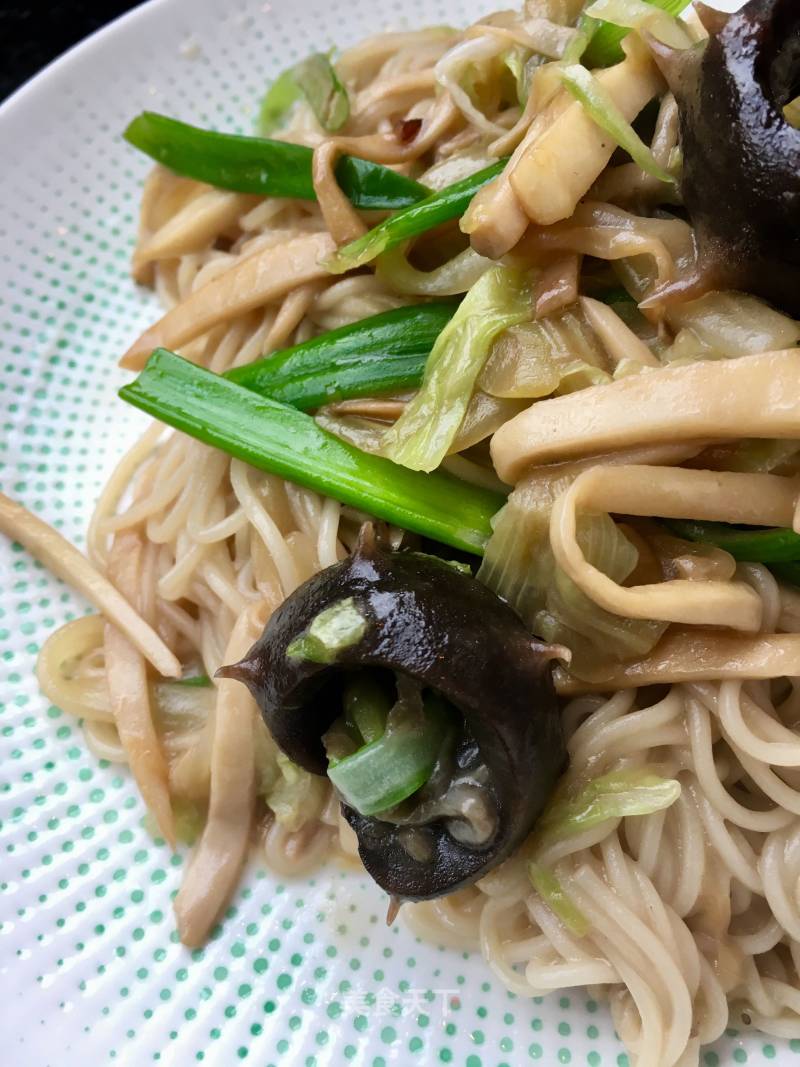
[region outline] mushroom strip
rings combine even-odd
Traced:
[[[639,445],[699,439],[800,437],[800,399],[797,388],[800,350],[790,349],[720,362],[707,362],[663,368],[570,395],[538,402],[508,422],[494,436],[491,447],[493,461],[500,479],[513,484],[527,467],[593,452],[612,451]]]
[[[123,356],[120,365],[130,369],[140,369],[155,347],[179,348],[221,322],[278,299],[303,284],[323,277],[329,272],[319,264],[321,259],[333,251],[333,243],[327,233],[314,233],[297,237],[285,243],[255,252],[190,294],[138,338]]]
[[[551,675],[551,661],[566,652],[537,642],[505,603],[453,563],[413,552],[389,552],[378,544],[372,525],[364,526],[355,555],[311,578],[276,611],[260,639],[240,663],[221,668],[222,676],[242,680],[251,690],[278,745],[294,761],[313,774],[328,774],[341,795],[343,813],[358,837],[360,855],[369,874],[399,902],[436,897],[472,883],[503,860],[523,841],[549,798],[566,759]]]

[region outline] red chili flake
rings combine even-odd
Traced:
[[[416,118],[414,119],[407,119],[398,123],[396,133],[398,141],[403,144],[407,144],[414,140],[420,131],[422,124],[422,119]]]

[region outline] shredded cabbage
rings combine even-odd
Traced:
[[[586,10],[586,15],[624,28],[649,32],[661,42],[674,48],[682,49],[690,47],[693,41],[683,24],[671,13],[643,0],[596,0]],[[678,3],[670,6],[681,10],[687,4]]]
[[[383,453],[397,463],[416,470],[430,471],[435,469],[446,456],[462,422],[474,390],[476,380],[486,360],[493,341],[504,329],[532,318],[532,289],[530,276],[518,270],[497,265],[486,271],[470,290],[453,317],[438,337],[428,359],[422,386],[396,423],[386,432],[383,445]]]
[[[676,335],[673,344],[661,355],[664,362],[732,358],[791,348],[800,343],[800,324],[754,296],[738,292],[711,292],[696,300],[670,308],[667,315],[668,323]]]
[[[264,136],[268,136],[284,125],[294,105],[300,96],[300,89],[294,77],[294,68],[289,68],[281,73],[269,87],[263,98],[260,108],[258,124],[258,130]]]
[[[515,398],[538,398],[557,393],[565,393],[611,381],[607,360],[581,310],[575,306],[559,314],[509,328],[496,340],[479,379],[479,386],[493,396]]]
[[[479,255],[471,247],[466,249],[434,270],[428,271],[418,270],[409,263],[407,258],[408,244],[385,251],[376,261],[376,276],[396,292],[410,295],[441,296],[459,295],[468,291],[493,264],[492,260]]]
[[[528,867],[529,878],[534,888],[545,903],[573,934],[578,937],[584,937],[590,931],[590,924],[587,918],[572,902],[564,890],[560,882],[551,870],[532,861]]]
[[[317,818],[323,808],[327,793],[326,779],[308,772],[299,767],[279,750],[276,756],[277,767],[279,774],[274,784],[265,795],[265,800],[278,822],[289,832],[296,832],[307,822]]]
[[[584,832],[606,821],[651,814],[669,808],[681,795],[681,784],[676,780],[663,778],[645,768],[641,769],[612,772],[592,779],[576,788],[574,784],[558,791],[539,820],[535,831],[537,851],[564,839]]]
[[[260,132],[265,136],[284,124],[292,107],[302,94],[322,127],[329,132],[334,132],[342,127],[349,117],[350,111],[349,97],[345,88],[339,80],[328,56],[317,52],[282,73],[269,88],[261,104],[259,123]]]
[[[531,630],[546,640],[569,647],[573,655],[569,670],[577,677],[611,663],[641,657],[651,650],[665,631],[667,624],[659,621],[629,619],[605,611],[586,596],[556,564],[549,541],[549,518],[556,498],[571,484],[572,477],[537,474],[519,485],[494,520],[492,534],[477,578],[512,605]],[[581,515],[578,520],[578,540],[587,560],[619,584],[634,571],[639,553],[608,515]]]
[[[562,68],[561,79],[565,87],[575,99],[579,101],[593,121],[610,135],[617,144],[626,151],[641,169],[661,181],[671,184],[676,184],[676,177],[659,165],[650,149],[641,139],[620,111],[609,94],[592,74],[580,64],[573,64]]]

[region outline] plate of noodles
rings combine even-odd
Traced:
[[[672,0],[534,0],[501,12],[481,0],[435,0],[426,4],[152,0],[63,57],[0,108],[2,144],[0,560],[3,1036],[14,1067],[90,1062],[515,1065],[528,1062],[653,1067],[790,1062],[800,1053],[800,24],[793,0],[752,0],[733,15]]]

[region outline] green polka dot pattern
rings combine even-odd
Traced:
[[[581,992],[530,1001],[517,999],[491,978],[480,956],[423,945],[400,923],[386,929],[383,897],[366,878],[329,870],[311,880],[285,884],[253,866],[206,947],[190,952],[176,941],[171,905],[186,857],[173,855],[143,828],[141,803],[128,772],[91,757],[75,720],[43,701],[32,674],[37,650],[52,628],[89,609],[18,547],[2,542],[0,554],[0,955],[6,972],[0,1014],[4,1063],[27,1067],[97,1064],[258,1064],[459,1065],[489,1067],[523,1063],[626,1065],[607,1012]],[[159,1],[140,9],[67,58],[0,110],[0,137],[7,148],[0,174],[0,485],[81,545],[93,501],[122,450],[141,429],[142,419],[115,399],[124,377],[114,359],[155,315],[154,298],[134,288],[127,273],[145,164],[118,136],[135,111],[150,107],[211,126],[247,130],[266,77],[309,50],[352,40],[380,27],[468,21],[498,5],[486,0],[350,0],[346,6],[311,0]],[[716,1050],[704,1052],[706,1065],[800,1061],[800,1044],[729,1034]]]

